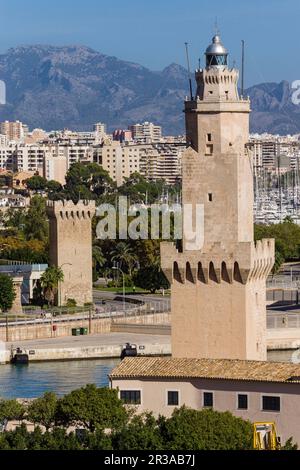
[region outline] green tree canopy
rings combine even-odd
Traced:
[[[0,308],[3,312],[7,312],[8,311],[12,308],[14,300],[15,300],[16,296],[15,288],[14,287],[12,278],[9,276],[4,274],[0,274]]]
[[[48,430],[55,424],[56,413],[57,407],[57,398],[55,394],[51,392],[46,392],[43,396],[33,401],[28,408],[27,414],[29,421],[35,424],[39,424],[43,426]]]
[[[72,199],[75,203],[82,199],[96,199],[100,196],[115,191],[115,184],[109,175],[109,173],[96,163],[81,164],[79,161],[71,166],[66,176],[66,184],[64,189],[64,193],[67,198]]]
[[[135,416],[124,426],[116,431],[113,435],[112,439],[113,445],[113,449],[122,451],[129,450],[163,450],[163,442],[157,422],[153,415],[149,412],[144,414]]]
[[[73,391],[60,400],[58,407],[58,420],[65,425],[79,424],[93,433],[97,429],[103,430],[107,428],[110,429],[116,429],[125,423],[128,417],[128,413],[124,407],[122,402],[118,397],[118,391],[106,388],[98,388],[94,385],[87,385],[86,387]]]
[[[23,230],[25,223],[26,217],[26,213],[25,209],[23,209],[9,208],[6,212],[4,216],[4,223],[5,227],[12,228],[16,229],[16,232],[19,232]]]
[[[49,180],[51,181],[47,181],[46,186],[48,192],[58,193],[62,191],[63,188],[61,184],[58,182],[54,180]]]
[[[6,420],[22,420],[24,416],[25,412],[25,407],[20,403],[16,400],[2,400],[1,398],[0,403],[0,422]]]
[[[166,289],[170,288],[169,283],[159,265],[154,264],[152,265],[144,266],[138,271],[134,277],[134,281],[137,286],[144,289],[154,293],[161,288]]]
[[[271,225],[255,225],[255,240],[259,240],[263,238],[275,238],[275,242],[276,252],[280,253],[281,257],[285,260],[292,260],[299,259],[300,255],[300,226],[292,222],[287,218],[283,223]]]
[[[129,178],[125,178],[125,182],[118,190],[120,194],[130,197],[130,201],[134,203],[141,203],[145,202],[152,203],[157,201],[167,187],[166,182],[163,180],[149,181],[143,176],[140,173],[136,172],[131,174]]]
[[[44,178],[40,176],[33,176],[25,181],[25,183],[28,189],[34,191],[41,191],[46,189],[47,185],[47,180]]]
[[[160,431],[166,448],[170,450],[249,450],[253,448],[253,428],[250,422],[234,416],[229,412],[220,412],[212,410],[195,410],[183,407],[174,411],[171,419],[160,418]]]
[[[31,200],[29,208],[25,217],[24,233],[27,240],[35,240],[46,241],[48,238],[49,229],[48,220],[46,212],[46,200],[39,195],[35,195]]]

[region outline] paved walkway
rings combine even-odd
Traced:
[[[10,350],[11,346],[27,349],[46,349],[69,348],[98,347],[97,346],[123,345],[128,342],[139,345],[160,344],[170,344],[170,336],[166,335],[153,335],[130,333],[110,333],[106,334],[92,335],[76,337],[63,337],[48,339],[23,341],[11,343],[11,342],[6,343],[6,349]]]

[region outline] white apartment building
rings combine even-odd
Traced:
[[[126,178],[130,177],[131,174],[137,172],[151,180],[165,179],[168,184],[172,184],[181,178],[181,158],[182,152],[185,147],[184,145],[164,144],[142,144],[130,143],[122,144],[117,141],[106,140],[102,146],[95,147],[93,153],[93,161],[101,165],[109,174],[112,179],[117,182],[117,186],[121,186]]]
[[[28,126],[19,121],[12,121],[14,122],[7,121],[3,121],[5,122],[0,122],[0,134],[4,135],[11,141],[20,141],[24,139],[28,132]]]
[[[157,143],[161,141],[162,137],[162,127],[154,124],[150,122],[145,122],[141,124],[138,123],[130,126],[129,129],[132,133],[133,141],[140,143]]]
[[[102,123],[98,122],[100,123],[96,123],[93,128],[95,137],[95,144],[102,143],[107,136],[107,129],[106,124]]]
[[[5,145],[0,145],[0,169],[4,170],[13,171],[14,171],[14,160],[15,146],[7,144]]]
[[[156,166],[156,170],[151,174],[147,175],[150,180],[156,180],[161,179],[165,180],[169,184],[173,184],[178,181],[181,177],[182,167],[182,154],[186,147],[185,145],[177,145],[166,143],[162,143],[153,145],[157,153]]]
[[[140,166],[141,156],[145,150],[144,151],[144,146],[134,145],[121,145],[119,141],[106,140],[102,146],[93,148],[93,161],[99,164],[108,172],[110,176],[117,184],[117,186],[121,186],[128,177],[133,173],[140,172]]]
[[[0,147],[5,146],[7,146],[9,144],[9,140],[5,135],[1,134],[0,135]]]
[[[39,174],[42,174],[44,164],[45,156],[48,150],[47,146],[42,145],[38,144],[30,144],[32,145],[24,144],[16,145],[14,153],[14,171],[31,172],[39,172]]]
[[[67,131],[52,133],[45,139],[40,142],[23,143],[10,141],[5,136],[1,136],[0,143],[0,169],[7,170],[14,172],[37,173],[49,180],[55,180],[64,185],[66,174],[71,165],[77,162],[97,162],[107,171],[112,179],[120,186],[131,174],[138,172],[150,180],[164,179],[170,184],[176,182],[181,175],[181,157],[182,149],[186,146],[182,143],[171,143],[163,142],[141,143],[133,141],[114,141],[107,136],[99,143],[95,138],[96,131],[102,134],[101,140],[106,127],[99,122],[95,127],[95,133],[78,133]],[[152,123],[144,123],[152,126]],[[161,133],[161,128],[157,138]]]

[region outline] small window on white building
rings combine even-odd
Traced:
[[[168,397],[167,395],[168,401],[168,406],[178,406],[179,404],[179,392],[177,391],[168,391]]]
[[[203,395],[203,407],[209,408],[213,408],[213,393],[211,392],[204,392]]]
[[[275,396],[265,395],[266,396],[262,396],[262,410],[265,411],[274,411],[279,412],[280,410],[280,398],[279,396]]]
[[[238,394],[238,401],[237,408],[240,410],[247,410],[248,408],[248,395],[246,394]]]
[[[139,390],[121,390],[120,393],[120,398],[124,403],[125,404],[140,405],[141,403],[141,391]]]

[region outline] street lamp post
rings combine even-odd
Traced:
[[[59,307],[63,306],[62,305],[61,292],[61,287],[62,281],[59,281]],[[59,269],[62,269],[63,267],[69,265],[67,266],[72,266],[72,263],[66,263],[62,264],[60,267],[59,265]]]
[[[120,267],[116,266],[113,266],[112,270],[119,270],[117,271],[121,272],[123,279],[123,304],[124,316],[126,316],[125,299],[125,274]]]

